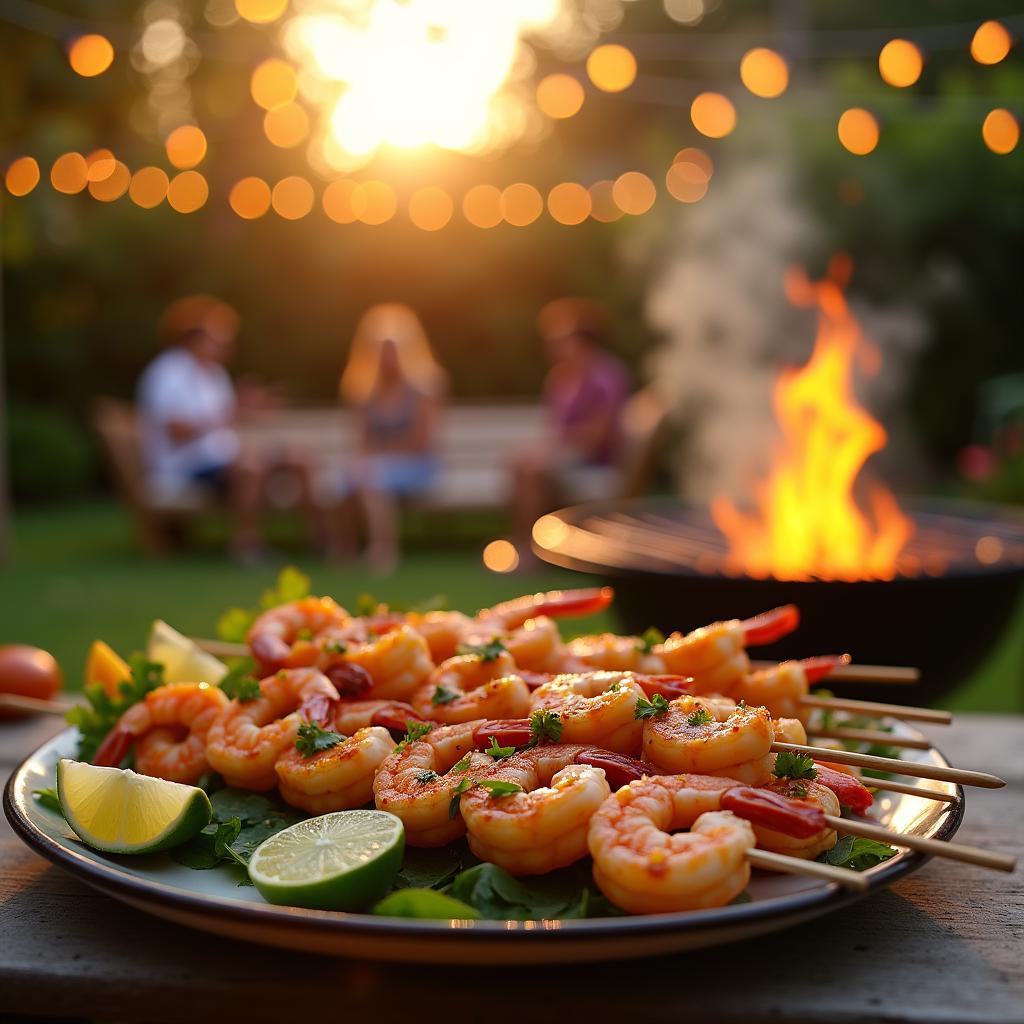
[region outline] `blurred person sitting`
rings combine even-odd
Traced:
[[[269,465],[260,453],[243,447],[236,426],[239,414],[273,406],[275,400],[267,389],[244,383],[237,392],[225,367],[233,354],[239,325],[238,313],[229,305],[210,296],[192,295],[172,303],[161,318],[159,333],[167,348],[146,367],[137,386],[136,402],[141,425],[143,459],[150,489],[163,498],[177,498],[191,493],[210,494],[226,500],[232,515],[232,551],[242,561],[254,561],[262,552],[259,522]],[[309,498],[308,472],[301,459],[288,458],[279,461],[298,478],[302,499]]]
[[[397,566],[399,534],[398,500],[427,492],[437,481],[440,465],[436,449],[439,420],[448,385],[448,376],[437,360],[421,322],[413,310],[400,302],[372,306],[359,321],[339,387],[342,400],[355,414],[359,451],[349,482],[363,513],[367,540],[366,557],[370,569],[379,574],[387,574]],[[336,536],[335,553],[343,546]]]
[[[616,462],[620,449],[622,413],[630,392],[630,377],[623,363],[606,349],[610,334],[606,311],[596,302],[578,298],[562,298],[547,304],[537,318],[550,368],[544,382],[544,399],[547,415],[547,434],[541,441],[515,454],[511,461],[511,508],[515,541],[523,567],[530,564],[530,539],[533,522],[556,506],[565,494],[602,495],[614,490],[621,474]]]

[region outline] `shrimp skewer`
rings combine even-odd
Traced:
[[[531,700],[528,685],[517,672],[516,663],[506,650],[497,650],[492,658],[488,653],[472,653],[455,656],[442,663],[409,698],[420,717],[451,724],[487,718],[518,717],[529,712]]]

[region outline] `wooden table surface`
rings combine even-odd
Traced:
[[[914,875],[842,912],[787,931],[726,947],[643,962],[517,969],[407,966],[333,959],[224,940],[164,922],[99,894],[29,851],[0,819],[0,1014],[152,1021],[312,1021],[437,1020],[502,1024],[552,1019],[697,1022],[888,1021],[1024,1022],[1024,883],[1021,872],[1007,875],[934,860]],[[1024,848],[1024,717],[962,716],[952,728],[936,730],[942,748],[955,764],[998,773],[1009,781],[1007,790],[971,790],[960,840],[1016,853]],[[28,752],[61,727],[59,721],[0,722],[0,773],[4,778]]]

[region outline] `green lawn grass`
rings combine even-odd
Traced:
[[[230,605],[255,605],[263,588],[271,584],[281,566],[294,563],[311,575],[316,591],[330,594],[344,604],[353,602],[360,593],[371,592],[380,598],[412,602],[440,593],[454,606],[471,611],[530,590],[586,585],[589,579],[550,567],[528,576],[500,576],[482,568],[479,542],[466,541],[461,547],[439,547],[420,539],[407,553],[399,570],[388,580],[371,579],[359,564],[343,568],[328,566],[292,547],[257,569],[245,569],[225,560],[219,546],[211,543],[157,562],[137,551],[126,518],[111,502],[77,507],[23,511],[15,517],[13,562],[0,571],[0,643],[21,642],[48,648],[63,666],[68,689],[81,686],[85,654],[92,639],[103,638],[124,655],[142,647],[151,621],[158,616],[187,634],[212,636],[218,615]],[[947,702],[955,709],[1024,711],[1024,604],[991,659]],[[584,621],[587,631],[612,627],[611,617],[600,616]],[[289,530],[279,538],[287,543]]]

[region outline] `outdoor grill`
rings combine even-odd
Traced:
[[[625,631],[639,633],[652,625],[665,632],[691,629],[717,620],[747,617],[791,601],[800,607],[801,628],[773,645],[752,651],[753,658],[778,659],[847,652],[859,663],[916,666],[922,675],[913,699],[919,704],[954,689],[991,652],[1013,612],[1024,577],[1024,517],[987,506],[931,502],[907,509],[915,525],[913,537],[901,554],[894,578],[845,580],[753,578],[730,569],[727,543],[707,514],[668,498],[598,503],[567,508],[540,519],[534,530],[534,549],[545,561],[603,577],[616,588],[615,610]],[[893,699],[893,688],[855,684],[856,696]]]

